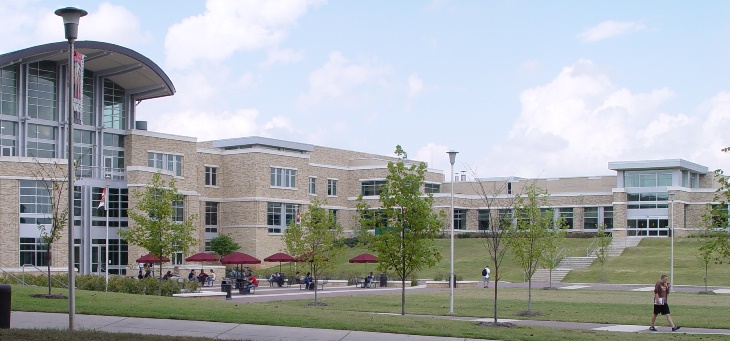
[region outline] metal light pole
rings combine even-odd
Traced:
[[[69,307],[69,330],[74,330],[75,307],[75,292],[74,241],[74,178],[75,174],[74,170],[73,143],[73,107],[74,57],[74,42],[77,37],[80,18],[88,14],[85,10],[72,7],[57,9],[54,13],[63,18],[65,30],[65,37],[68,41],[69,45],[69,58],[67,67],[68,75],[68,85],[67,92],[68,110],[67,114],[68,124],[68,187],[68,221],[67,225],[68,233],[68,276],[69,280],[68,285],[69,293],[68,297]]]
[[[108,290],[109,274],[109,266],[111,263],[109,257],[109,206],[108,202],[109,192],[109,181],[112,175],[108,174],[105,177],[105,187],[102,198],[104,205],[105,214],[106,236],[105,259],[105,292],[109,291]]]
[[[670,217],[669,222],[671,243],[670,246],[670,282],[673,287],[674,283],[673,279],[674,267],[674,223],[673,208],[673,204],[676,193],[668,193],[668,197],[670,201]],[[671,286],[670,289],[671,291]]]
[[[450,306],[448,314],[453,315],[454,313],[454,289],[455,285],[454,274],[454,180],[452,177],[451,182],[451,188],[450,227],[450,275],[449,279],[450,285]],[[446,153],[450,156],[449,157],[451,166],[451,172],[449,176],[451,177],[454,172],[454,165],[457,153],[459,152],[452,150]]]

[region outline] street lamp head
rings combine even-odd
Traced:
[[[669,201],[674,201],[675,195],[675,193],[671,192],[670,193],[669,191],[668,196]]]
[[[450,164],[453,166],[455,164],[456,154],[458,154],[458,152],[454,150],[450,150],[452,151],[448,151],[447,153],[449,156],[450,160]]]
[[[73,7],[68,7],[59,9],[54,12],[57,15],[62,17],[64,22],[65,30],[65,36],[67,40],[72,41],[77,39],[78,33],[78,28],[79,22],[81,17],[85,16],[89,13],[87,11]]]

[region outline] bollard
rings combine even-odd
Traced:
[[[4,285],[0,284],[0,329],[10,329],[11,304],[11,285]]]

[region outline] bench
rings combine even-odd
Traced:
[[[202,297],[227,296],[225,292],[192,292],[188,293],[185,293],[173,294],[173,297],[187,298]]]
[[[275,283],[277,288],[278,287],[278,283],[274,281],[267,280],[269,283],[270,287],[275,287]],[[282,287],[289,287],[290,285],[288,281],[288,278],[285,278]]]
[[[325,285],[327,284],[328,280],[321,280],[316,282],[316,285],[320,287],[320,290],[323,290]],[[306,288],[306,287],[305,283],[301,282],[303,283],[299,283],[299,289],[301,290],[305,290]]]

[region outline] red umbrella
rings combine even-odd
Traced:
[[[137,263],[157,263],[168,262],[171,260],[165,257],[160,258],[150,253],[141,257],[136,260]]]
[[[280,268],[280,273],[281,271],[281,263],[284,262],[297,262],[296,258],[293,257],[285,253],[277,253],[265,258],[264,261],[269,262],[279,262]]]
[[[261,263],[261,260],[247,254],[238,252],[234,252],[220,259],[222,264],[257,264]]]
[[[219,258],[204,252],[201,252],[186,258],[185,261],[188,262],[201,262],[201,272],[202,270],[204,261],[205,262],[214,262],[219,260]]]
[[[367,254],[362,254],[355,257],[349,260],[350,263],[377,263],[378,261],[376,256],[369,254],[365,253]]]

